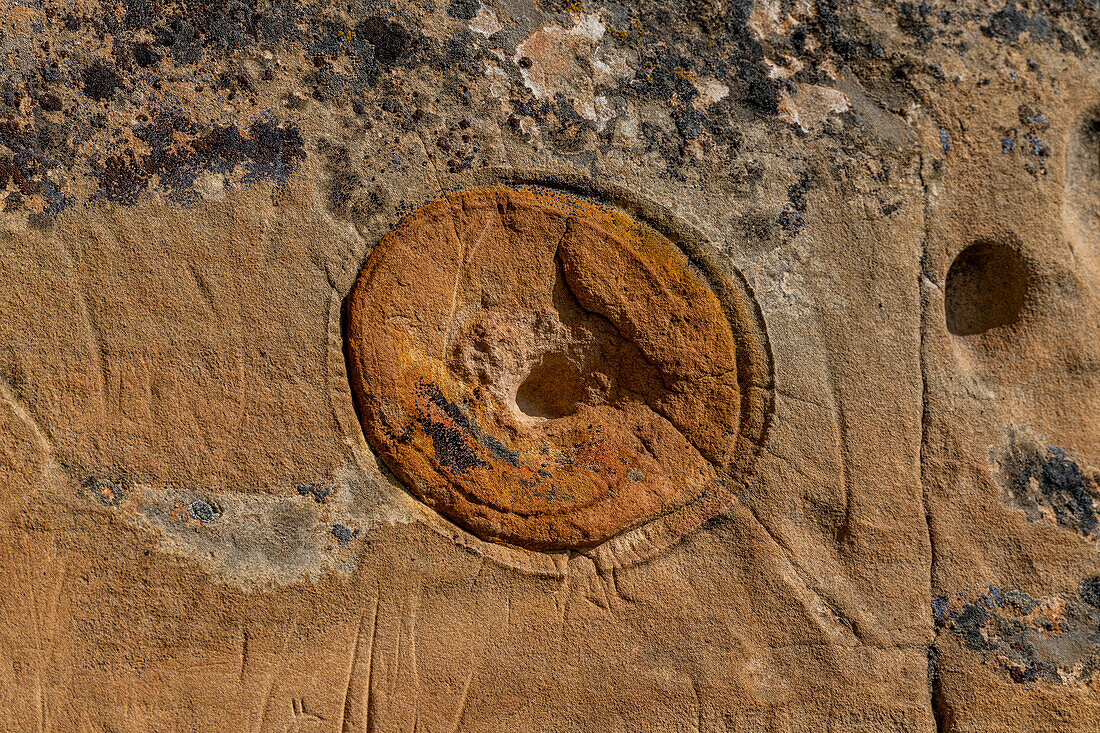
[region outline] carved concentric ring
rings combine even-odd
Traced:
[[[451,521],[483,539],[535,550],[576,549],[595,546],[623,531],[733,489],[748,470],[762,441],[770,402],[770,365],[763,325],[746,290],[684,252],[654,228],[614,208],[559,191],[492,187],[461,191],[420,208],[386,236],[368,258],[347,302],[348,371],[366,440],[411,493]]]

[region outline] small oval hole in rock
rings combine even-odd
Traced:
[[[516,395],[516,405],[525,415],[551,419],[561,418],[575,413],[584,397],[582,385],[582,376],[574,365],[562,354],[553,353],[545,355],[520,386]]]
[[[979,242],[966,248],[958,255],[948,271],[945,287],[945,305],[947,326],[950,333],[959,336],[980,334],[994,328],[1012,325],[1018,321],[1027,299],[1030,283],[1030,275],[1027,262],[1014,248],[999,243]]]

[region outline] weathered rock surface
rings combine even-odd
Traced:
[[[522,731],[531,730],[995,731],[1100,730],[1100,8],[1088,1],[891,3],[777,2],[329,2],[9,0],[0,24],[0,730]]]

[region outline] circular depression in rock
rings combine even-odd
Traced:
[[[947,326],[950,333],[959,336],[980,334],[995,328],[1012,325],[1018,321],[1026,302],[1030,285],[1030,274],[1027,262],[1017,250],[1007,245],[991,242],[979,242],[966,248],[956,257],[947,274],[945,288],[945,305]]]
[[[363,432],[373,449],[416,498],[482,539],[535,550],[592,547],[626,530],[736,487],[761,445],[770,403],[770,365],[763,326],[747,291],[691,257],[652,227],[616,209],[555,190],[491,187],[459,192],[422,207],[402,221],[370,254],[347,301],[347,351],[351,384]]]

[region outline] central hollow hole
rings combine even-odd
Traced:
[[[576,414],[585,406],[609,405],[618,406],[625,402],[655,398],[661,393],[661,379],[654,366],[645,359],[638,346],[626,340],[614,325],[600,313],[585,309],[571,288],[560,259],[556,257],[556,276],[551,296],[553,319],[562,327],[560,331],[520,383],[515,394],[515,407],[526,417],[550,419],[564,418]]]
[[[563,353],[547,353],[519,386],[516,396],[516,405],[526,416],[555,419],[574,414],[585,395],[583,384],[584,378],[580,371]]]
[[[1013,248],[999,243],[981,242],[964,249],[954,261],[947,274],[945,286],[945,308],[948,331],[957,336],[964,336],[980,334],[995,328],[1013,325],[1019,320],[1027,299],[1030,286],[1030,275],[1027,261]]]

